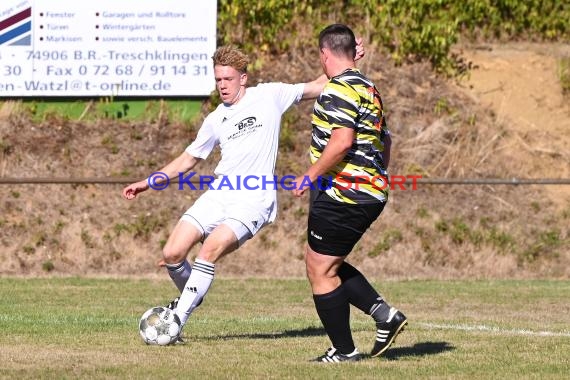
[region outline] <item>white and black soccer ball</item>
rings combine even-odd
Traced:
[[[181,323],[179,317],[169,308],[159,306],[151,308],[144,313],[140,319],[139,324],[139,332],[141,337],[146,344],[164,346],[173,344],[176,342],[181,331]]]

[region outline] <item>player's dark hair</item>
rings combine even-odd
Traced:
[[[332,24],[322,30],[319,35],[319,49],[325,48],[330,49],[334,54],[352,59],[354,59],[356,52],[356,39],[352,30],[347,26],[343,24]]]

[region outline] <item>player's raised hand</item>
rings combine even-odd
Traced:
[[[363,41],[362,37],[357,37],[356,40],[356,52],[354,60],[357,61],[363,57],[364,57],[365,54],[365,50],[363,45]]]

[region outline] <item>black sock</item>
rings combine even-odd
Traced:
[[[345,261],[339,268],[338,275],[341,279],[344,288],[350,303],[365,313],[370,315],[373,307],[383,301],[381,296],[378,293],[371,285],[358,269],[357,269]]]
[[[369,314],[373,317],[376,322],[385,322],[388,318],[391,307],[385,301],[380,298],[377,303],[373,305],[373,306],[370,310]]]
[[[318,295],[313,295],[315,307],[327,334],[331,341],[333,346],[342,354],[351,354],[355,349],[350,327],[350,306],[346,292],[341,284],[341,286],[329,293]]]

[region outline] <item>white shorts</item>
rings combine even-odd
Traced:
[[[205,240],[214,229],[221,224],[228,226],[235,234],[240,246],[255,235],[261,228],[269,224],[274,220],[276,211],[276,203],[273,195],[268,196],[255,191],[245,190],[209,190],[202,194],[197,200],[183,215],[180,219],[192,223],[202,234],[202,240]]]

